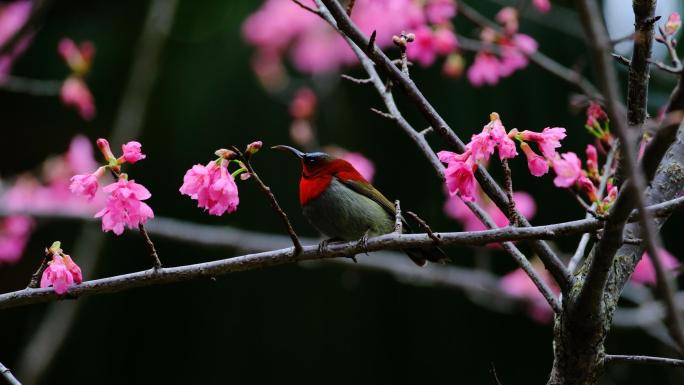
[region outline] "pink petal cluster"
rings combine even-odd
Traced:
[[[655,286],[657,281],[655,269],[650,257],[647,253],[644,253],[641,259],[636,266],[634,271],[631,277],[631,281],[638,284]],[[658,256],[664,268],[669,271],[677,269],[680,265],[679,261],[665,249],[659,248],[658,251]]]
[[[578,179],[582,176],[582,170],[581,161],[574,152],[567,152],[562,154],[560,158],[555,159],[553,162],[553,168],[556,174],[556,178],[554,180],[554,184],[558,187],[568,187],[573,186]]]
[[[601,123],[607,121],[608,117],[606,113],[601,106],[601,105],[594,101],[590,101],[586,113],[587,117],[585,125],[590,126],[601,126]]]
[[[470,141],[466,146],[466,153],[458,154],[447,151],[441,151],[437,154],[441,162],[448,164],[445,170],[446,185],[450,194],[454,195],[459,194],[463,200],[474,201],[475,181],[474,173],[480,161],[487,161],[498,147],[500,160],[516,157],[517,153],[514,142],[509,136],[501,122],[497,113],[491,113],[490,118],[490,123],[484,126],[482,132],[472,136]]]
[[[553,311],[546,300],[526,273],[520,267],[502,277],[499,283],[502,291],[511,296],[529,301],[528,314],[533,320],[539,323],[546,324],[553,320]],[[560,290],[549,274],[540,263],[534,263],[533,266],[537,272],[550,287],[554,293],[558,294]]]
[[[30,217],[22,216],[9,216],[4,218],[0,218],[0,263],[16,263],[21,257],[31,234],[31,230],[33,225],[33,221]]]
[[[80,284],[82,281],[82,275],[80,267],[67,255],[62,256],[57,253],[54,253],[48,266],[43,272],[40,284],[41,289],[53,286],[56,293],[60,295],[65,294],[68,290],[68,288],[74,284]]]
[[[257,48],[255,68],[263,84],[282,80],[282,60],[288,55],[297,70],[307,73],[318,73],[336,71],[342,66],[357,63],[357,59],[345,41],[322,20],[315,15],[302,9],[291,1],[277,0],[266,0],[260,8],[246,19],[242,27],[242,33],[245,40]],[[409,55],[422,64],[427,65],[432,63],[436,54],[444,54],[455,47],[455,36],[450,29],[450,19],[456,14],[456,5],[454,0],[359,0],[355,4],[351,17],[364,34],[368,34],[376,30],[376,44],[381,48],[392,47],[392,37],[399,34],[403,31],[415,33],[419,41],[409,44]],[[303,4],[315,8],[315,3],[311,0],[303,0]],[[431,31],[431,27],[437,27],[436,31]]]
[[[112,231],[117,235],[121,235],[126,227],[133,229],[137,228],[140,224],[144,224],[149,219],[154,217],[153,211],[147,204],[141,201],[151,198],[151,193],[143,186],[132,181],[121,178],[118,181],[104,187],[103,191],[109,194],[104,208],[94,215],[97,218],[102,217],[102,231]]]
[[[65,105],[73,107],[77,109],[82,119],[87,120],[92,120],[95,116],[95,108],[93,96],[82,78],[75,76],[71,76],[65,80],[61,87],[60,96],[62,101]]]
[[[28,0],[20,0],[0,5],[0,46],[3,46],[15,33],[21,29],[28,20],[32,7],[32,2]],[[21,56],[31,43],[33,35],[27,34],[18,41],[10,51],[0,56],[0,83],[2,83],[10,73],[14,62],[20,56]]]
[[[86,197],[89,200],[93,200],[99,188],[98,177],[97,173],[90,174],[82,174],[76,175],[71,178],[71,183],[69,187],[70,191],[75,194]]]
[[[487,229],[481,221],[458,197],[450,196],[447,200],[444,206],[444,211],[448,216],[462,222],[464,231],[478,231]],[[528,219],[532,219],[536,213],[537,206],[532,196],[525,192],[514,192],[513,196],[516,207],[523,216]],[[480,205],[492,218],[498,227],[504,227],[509,225],[509,221],[505,214],[489,199],[478,194],[475,199]]]
[[[420,25],[414,32],[415,40],[407,45],[407,55],[408,59],[416,62],[425,67],[432,65],[435,61],[438,55],[447,55],[455,51],[458,46],[457,38],[452,29],[448,27],[438,27],[434,30],[430,27],[426,25]]]
[[[370,160],[362,154],[357,152],[346,152],[342,157],[343,160],[345,160],[351,164],[367,181],[372,182],[375,174],[375,167],[372,161]]]
[[[182,194],[190,196],[191,199],[198,201],[198,207],[208,210],[209,214],[218,216],[236,211],[239,203],[238,189],[233,177],[228,171],[226,162],[222,161],[218,165],[216,161],[213,161],[204,166],[200,164],[195,165],[185,173],[183,184],[179,190]]]
[[[670,36],[674,35],[679,29],[681,26],[681,18],[679,13],[677,12],[673,12],[668,18],[664,29],[665,33]]]
[[[89,174],[96,168],[97,164],[94,159],[90,140],[83,136],[76,136],[72,140],[68,150],[65,154],[49,158],[42,167],[43,173],[37,176],[30,174],[24,174],[15,179],[7,188],[6,192],[0,196],[0,206],[9,211],[25,211],[49,214],[61,213],[80,214],[94,214],[104,202],[104,195],[98,192],[93,199],[89,201],[78,197],[70,191],[71,179],[75,174]],[[87,190],[84,185],[84,192]]]
[[[146,158],[146,155],[142,154],[141,150],[142,144],[136,141],[131,141],[122,145],[123,159],[127,162],[132,164],[138,161]]]

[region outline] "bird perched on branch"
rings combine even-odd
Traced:
[[[335,158],[323,152],[304,153],[290,146],[278,145],[271,148],[291,153],[300,160],[302,171],[300,182],[300,201],[304,215],[315,228],[330,239],[322,242],[320,248],[324,249],[328,242],[338,240],[348,241],[357,240],[365,244],[367,238],[393,232],[395,228],[396,206],[374,187],[347,161]],[[442,250],[434,246],[403,250],[417,265],[422,266],[428,261],[443,262],[448,259]],[[402,219],[404,232],[410,231],[408,224]]]

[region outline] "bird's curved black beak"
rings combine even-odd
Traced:
[[[271,149],[273,149],[291,153],[300,159],[301,159],[306,155],[302,152],[292,147],[285,145],[275,145],[277,146],[272,146]]]

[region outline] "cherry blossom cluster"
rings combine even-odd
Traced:
[[[71,73],[64,82],[61,88],[60,94],[64,105],[75,107],[83,120],[92,120],[95,116],[95,107],[93,97],[84,79],[90,70],[95,52],[95,47],[91,41],[85,41],[78,45],[72,39],[64,38],[58,43],[58,52],[69,68]]]
[[[317,105],[318,101],[315,93],[310,87],[300,87],[294,94],[289,106],[289,112],[293,120],[289,131],[291,140],[300,147],[306,149],[316,148],[318,146],[315,134],[314,123]],[[333,156],[347,161],[352,164],[367,181],[372,182],[375,172],[375,167],[372,161],[359,152],[353,152],[336,145],[327,145],[323,147],[323,151]]]
[[[528,64],[527,56],[537,51],[539,45],[532,37],[518,32],[519,22],[517,9],[512,7],[505,7],[500,10],[496,16],[496,20],[502,27],[502,33],[486,27],[481,30],[480,37],[483,47],[476,55],[473,64],[468,68],[467,77],[472,85],[478,87],[485,84],[494,85],[502,78],[508,77],[518,70],[525,68]],[[498,53],[492,52],[492,47],[498,48]]]
[[[249,179],[250,175],[245,164],[237,158],[237,154],[231,150],[221,149],[215,152],[218,158],[209,162],[205,165],[196,164],[185,173],[182,184],[179,190],[181,194],[186,195],[198,202],[198,207],[203,209],[211,215],[220,216],[226,213],[231,213],[237,210],[239,203],[238,189],[235,179],[238,175],[243,180]],[[250,157],[260,150],[263,142],[257,141],[248,145],[245,151],[245,156]],[[232,164],[237,165],[237,169],[231,173],[228,167]]]
[[[80,267],[75,263],[69,255],[65,254],[61,248],[61,243],[57,240],[46,252],[50,258],[48,265],[42,273],[40,284],[40,288],[46,288],[52,286],[57,294],[61,295],[67,293],[69,287],[75,284],[81,284],[83,277]]]
[[[102,188],[103,192],[107,195],[104,208],[95,214],[96,219],[102,217],[102,231],[113,231],[117,235],[121,235],[126,227],[133,229],[144,223],[149,219],[154,217],[153,210],[143,201],[151,198],[151,193],[142,185],[128,179],[128,175],[121,172],[121,166],[126,163],[133,164],[147,157],[141,151],[141,143],[134,141],[122,145],[122,153],[121,157],[115,157],[107,140],[100,138],[96,143],[103,155],[107,164],[98,168],[93,173],[76,175],[71,178],[70,190],[75,194],[86,197],[91,201],[99,190],[99,180],[108,170],[117,177],[116,181]]]

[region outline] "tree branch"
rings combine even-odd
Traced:
[[[0,373],[10,385],[22,385],[14,376],[9,369],[0,362]]]
[[[656,357],[648,356],[626,355],[606,355],[603,361],[607,364],[622,363],[626,363],[649,364],[663,366],[672,366],[677,367],[684,366],[684,360],[668,358]]]
[[[632,4],[635,16],[635,29],[633,43],[633,52],[629,67],[628,80],[628,93],[627,97],[628,113],[628,121],[631,126],[641,126],[645,121],[647,114],[647,102],[650,70],[649,63],[652,51],[652,45],[654,34],[655,12],[656,0],[634,0]]]
[[[437,133],[448,143],[450,147],[462,153],[465,149],[465,144],[461,141],[420,91],[412,80],[404,75],[396,66],[383,52],[374,45],[365,52],[371,60],[390,77],[393,83],[399,87],[416,106]],[[567,291],[571,287],[574,280],[567,270],[564,264],[544,241],[533,241],[532,246],[563,291]],[[368,41],[366,37],[351,20],[337,0],[316,0],[321,2],[333,17],[338,29],[359,47],[368,47]],[[476,177],[481,187],[498,207],[505,213],[508,209],[508,200],[504,192],[484,168],[477,168]],[[530,226],[529,222],[521,216],[521,226]]]

